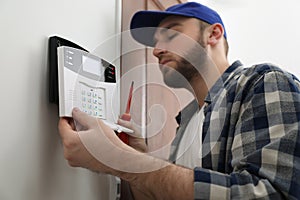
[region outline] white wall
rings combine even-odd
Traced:
[[[110,190],[116,189],[108,176],[95,174],[83,169],[70,168],[63,157],[63,151],[57,128],[58,117],[57,106],[48,104],[48,80],[47,57],[47,44],[49,36],[58,35],[69,39],[90,50],[94,49],[105,39],[115,34],[116,28],[116,1],[90,0],[28,0],[24,1],[10,0],[0,0],[0,7],[0,83],[1,98],[0,109],[1,113],[0,120],[1,135],[0,146],[0,200],[74,200],[113,199]]]
[[[221,16],[225,24],[230,47],[229,54],[229,58],[232,63],[235,59],[240,59],[244,65],[249,66],[256,63],[265,62],[271,62],[278,65],[300,77],[300,72],[299,68],[300,64],[300,58],[299,54],[300,40],[299,36],[300,28],[299,24],[300,14],[299,9],[300,5],[300,1],[296,0],[199,0],[197,1],[215,9]]]

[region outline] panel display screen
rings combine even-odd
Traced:
[[[82,55],[82,61],[83,71],[99,76],[101,76],[102,72],[102,67],[103,69],[101,62],[99,61],[86,56]]]

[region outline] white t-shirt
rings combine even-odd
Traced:
[[[179,144],[176,160],[176,164],[184,166],[192,169],[196,167],[201,167],[202,163],[202,130],[204,118],[204,113],[203,106],[200,110],[193,115],[189,123],[186,128],[181,140]]]

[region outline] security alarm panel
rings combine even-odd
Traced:
[[[119,115],[120,111],[119,105],[120,105],[117,86],[116,82],[105,82],[105,76],[106,68],[111,65],[105,60],[83,50],[66,46],[61,46],[57,48],[58,62],[59,111],[59,116],[64,117],[62,116],[72,117],[72,108],[76,107],[90,115],[101,119],[113,129],[119,132],[123,132],[132,133],[133,131],[115,123]]]

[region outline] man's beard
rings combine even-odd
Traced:
[[[205,49],[205,45],[202,38],[200,36],[198,39],[198,43],[196,44],[182,56],[178,62],[178,67],[175,69],[171,68],[168,70],[172,71],[171,76],[163,76],[165,84],[169,86],[169,87],[178,88],[184,88],[189,87],[192,80],[196,77],[200,75],[200,71],[202,67],[206,62],[208,57]]]

